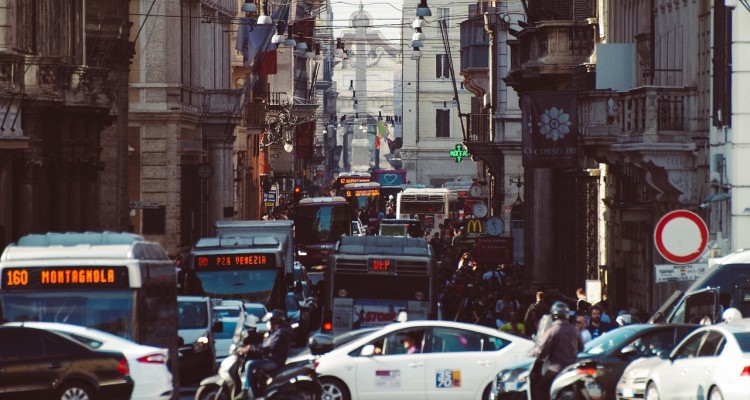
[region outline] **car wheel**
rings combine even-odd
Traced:
[[[484,391],[482,397],[483,400],[492,400],[491,393],[492,395],[492,384],[491,384],[487,386]]]
[[[82,382],[70,382],[62,385],[57,392],[55,399],[64,400],[95,400],[94,390],[87,384]]]
[[[646,400],[659,400],[659,394],[657,389],[654,383],[652,382],[647,386],[644,398]]]
[[[722,400],[724,399],[722,394],[719,388],[717,387],[713,387],[710,391],[708,399],[711,400]]]
[[[323,389],[322,394],[322,400],[351,400],[350,392],[346,386],[341,380],[334,378],[321,378],[320,382]]]

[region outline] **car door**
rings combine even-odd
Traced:
[[[698,356],[699,362],[692,375],[686,378],[695,388],[693,392],[687,394],[694,398],[706,395],[710,390],[711,381],[714,371],[719,370],[717,363],[721,360],[717,355],[723,350],[726,340],[722,333],[712,330],[708,330],[698,351]]]
[[[425,373],[424,359],[425,355],[421,350],[421,344],[425,335],[425,328],[405,328],[381,336],[367,344],[374,346],[374,354],[370,356],[361,356],[355,357],[355,387],[351,390],[357,393],[356,398],[362,400],[422,400],[426,399],[424,391]],[[422,338],[418,340],[420,351],[408,355],[402,341],[408,336]]]
[[[51,358],[46,354],[42,331],[27,329],[8,328],[0,330],[0,399],[36,398],[42,396],[42,393],[51,393],[55,384],[69,366],[70,362],[59,358]]]
[[[427,398],[431,400],[441,400],[474,399],[476,393],[484,390],[485,384],[497,371],[496,359],[499,357],[497,352],[503,345],[504,341],[498,337],[494,337],[477,332],[453,327],[432,327],[425,359],[426,385],[425,390]]]
[[[670,360],[661,365],[657,372],[660,378],[657,387],[659,392],[663,398],[672,398],[681,399],[696,398],[693,394],[694,390],[695,375],[700,369],[701,360],[698,356],[698,352],[706,336],[706,331],[701,331],[693,334],[684,341],[674,350],[670,356]]]

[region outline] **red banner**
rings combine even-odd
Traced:
[[[475,238],[474,249],[474,258],[478,263],[499,264],[510,264],[513,260],[513,242],[512,237],[498,237],[483,236]]]
[[[522,99],[522,158],[524,167],[537,168],[550,168],[561,169],[576,168],[578,159],[577,152],[578,126],[577,121],[577,98],[575,92],[555,92],[551,93],[536,93],[524,95]]]
[[[316,123],[316,119],[296,125],[295,133],[296,139],[295,149],[297,159],[312,160],[314,152],[314,135]]]

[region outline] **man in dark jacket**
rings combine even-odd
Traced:
[[[260,346],[249,344],[243,347],[242,351],[251,356],[257,356],[248,360],[245,365],[245,381],[243,386],[243,390],[237,399],[251,399],[255,398],[255,393],[253,393],[252,376],[254,371],[259,370],[266,372],[272,372],[285,364],[288,355],[293,334],[292,330],[286,323],[286,317],[282,310],[274,310],[266,315],[262,320],[270,325],[268,335],[263,341]]]
[[[554,322],[540,335],[534,353],[541,364],[541,375],[538,379],[539,384],[531,383],[532,387],[533,400],[549,400],[550,388],[553,380],[561,370],[575,362],[577,358],[577,354],[583,347],[582,339],[577,329],[569,320],[569,307],[561,302],[555,302],[550,309],[550,315]]]

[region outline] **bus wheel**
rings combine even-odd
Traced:
[[[323,389],[322,396],[322,400],[352,400],[348,389],[344,383],[340,380],[335,378],[329,377],[324,378],[320,378],[320,382]]]
[[[95,400],[94,391],[88,385],[82,382],[70,382],[64,384],[58,391],[55,399],[64,400]]]

